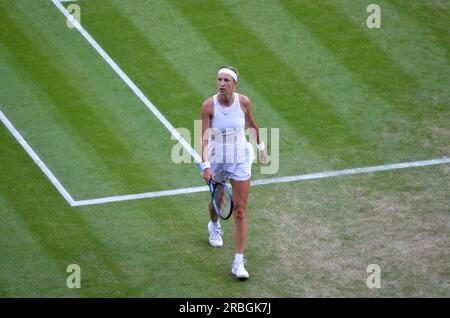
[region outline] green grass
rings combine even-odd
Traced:
[[[73,208],[69,206],[4,126],[0,125],[0,297],[450,297],[449,166],[445,165],[292,183],[252,187],[248,209],[250,231],[246,256],[251,279],[241,284],[230,273],[233,255],[232,222],[223,222],[225,245],[222,249],[210,249],[207,239],[207,192]],[[93,0],[79,1],[82,25],[175,127],[186,127],[192,132],[203,100],[214,93],[215,72],[220,65],[233,64],[240,70],[239,91],[251,97],[259,127],[280,129],[280,168],[276,175],[261,175],[259,163],[253,166],[253,179],[445,157],[450,156],[448,123],[450,119],[448,27],[449,7],[448,1],[378,1],[382,9],[382,29],[370,30],[365,26],[367,1],[129,1]],[[77,31],[67,28],[65,19],[51,2],[18,0],[0,3],[0,108],[76,200],[203,185],[194,164],[173,164],[170,157],[173,142],[171,135]],[[66,288],[66,266],[73,263],[81,265],[82,289]],[[373,290],[366,288],[367,265],[379,264],[382,276],[382,288]]]

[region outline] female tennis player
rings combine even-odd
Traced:
[[[229,179],[232,186],[232,194],[234,206],[233,211],[233,221],[234,228],[233,233],[236,253],[231,272],[239,279],[246,279],[250,276],[244,266],[244,253],[248,230],[247,225],[246,212],[250,183],[252,163],[255,157],[252,145],[247,140],[245,136],[245,128],[251,128],[256,138],[261,161],[265,163],[266,159],[263,142],[260,138],[258,128],[252,113],[252,105],[250,100],[247,96],[236,93],[236,89],[238,78],[238,72],[234,67],[226,66],[219,69],[217,76],[217,94],[204,101],[201,109],[202,131],[202,170],[204,179],[208,183],[211,178],[216,181],[223,182]],[[209,206],[210,220],[208,224],[209,242],[213,247],[221,247],[223,243],[222,236],[223,232],[218,218],[210,202]]]

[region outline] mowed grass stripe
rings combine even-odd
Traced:
[[[348,16],[338,10],[333,6],[331,1],[323,1],[307,5],[303,3],[292,1],[280,1],[281,5],[295,18],[306,25],[315,37],[336,56],[341,63],[354,72],[359,80],[364,83],[385,100],[389,101],[403,111],[403,115],[408,115],[408,109],[404,109],[410,97],[420,86],[416,78],[405,72],[403,68],[390,58],[386,52],[375,42],[370,39],[367,32],[363,32],[349,20]],[[367,15],[361,12],[361,24],[365,23]],[[365,11],[365,6],[361,5],[361,10]],[[380,32],[388,32],[381,28]]]
[[[443,153],[436,147],[429,146],[434,141],[427,129],[417,129],[417,123],[421,121],[425,113],[411,106],[412,102],[411,97],[416,95],[420,88],[420,84],[416,77],[406,72],[404,67],[388,56],[388,47],[385,51],[378,43],[369,37],[369,30],[361,26],[367,17],[361,10],[365,8],[364,4],[359,4],[362,8],[358,10],[360,23],[350,21],[346,12],[356,10],[345,6],[345,11],[337,10],[331,2],[327,3],[322,2],[312,6],[303,6],[298,3],[283,2],[284,7],[300,21],[306,24],[322,43],[332,51],[341,62],[357,74],[359,80],[367,85],[379,96],[384,100],[395,106],[401,116],[396,121],[388,120],[388,124],[383,131],[383,136],[388,142],[388,151],[405,152],[414,155],[414,142],[418,149],[423,149],[421,158],[425,158],[427,152],[431,152],[440,157]],[[382,28],[380,34],[390,32]],[[331,32],[337,28],[338,32]]]
[[[91,145],[86,143],[76,131],[67,126],[65,115],[54,111],[49,111],[52,105],[56,109],[66,104],[76,112],[73,100],[63,100],[63,105],[53,105],[52,97],[48,95],[46,90],[42,89],[41,81],[53,82],[53,74],[40,78],[31,74],[35,65],[41,63],[38,59],[39,55],[34,55],[37,50],[48,57],[47,62],[52,63],[55,68],[61,69],[62,74],[67,73],[68,80],[82,87],[84,92],[90,92],[92,83],[88,78],[97,71],[99,67],[95,67],[92,71],[85,65],[78,64],[71,68],[73,62],[79,59],[85,61],[93,58],[88,54],[83,54],[86,50],[76,49],[77,42],[69,32],[64,39],[63,32],[55,31],[65,27],[65,21],[57,22],[59,17],[58,12],[54,12],[53,5],[49,6],[22,1],[1,4],[12,16],[17,27],[21,29],[21,34],[33,39],[45,39],[41,45],[27,40],[22,44],[14,38],[14,31],[8,26],[4,26],[12,32],[4,36],[0,43],[0,49],[2,56],[0,68],[5,77],[0,78],[0,92],[3,110],[13,124],[21,133],[27,141],[69,190],[77,197],[83,197],[87,195],[113,193],[114,189],[120,187],[111,178],[109,174],[109,168],[104,166],[102,160],[96,156]],[[8,36],[9,46],[5,46],[4,42]],[[43,66],[37,68],[42,71]],[[61,49],[65,44],[67,48]]]
[[[0,223],[0,249],[3,256],[0,260],[0,294],[3,297],[42,297],[42,295],[64,296],[69,292],[76,297],[81,295],[78,289],[69,290],[65,291],[63,288],[65,284],[67,276],[56,261],[47,252],[41,242],[23,221],[20,216],[21,212],[14,209],[1,192],[0,195],[0,218],[3,220]]]
[[[107,107],[98,107],[104,105],[104,101],[96,97],[95,89],[83,86],[78,82],[70,79],[70,74],[65,71],[63,63],[47,58],[47,47],[36,43],[19,30],[14,30],[20,38],[22,48],[26,47],[27,54],[23,55],[15,50],[14,43],[8,42],[3,43],[9,46],[10,52],[14,55],[18,65],[33,68],[29,75],[32,80],[49,98],[51,103],[44,104],[50,113],[55,114],[59,121],[66,124],[68,130],[75,136],[80,136],[89,152],[106,167],[105,173],[109,178],[114,180],[115,192],[101,193],[105,195],[131,193],[155,189],[161,190],[160,185],[150,180],[152,173],[156,168],[142,167],[142,163],[147,163],[153,161],[149,153],[158,152],[160,144],[156,142],[149,148],[141,145],[145,134],[141,132],[139,136],[133,136],[129,137],[122,133],[120,128],[125,126],[117,125]],[[145,148],[145,152],[136,158],[137,148]],[[155,119],[156,134],[165,131],[156,125]],[[175,179],[167,187],[174,187],[177,183]],[[164,154],[169,158],[171,152],[167,150]],[[163,182],[167,180],[164,176],[158,179]],[[89,189],[90,184],[81,185]],[[10,23],[10,29],[14,28],[14,24]],[[127,171],[129,175],[124,175],[122,171]],[[170,142],[170,134],[166,134]],[[151,131],[146,132],[151,136]],[[72,168],[76,169],[76,163]],[[151,137],[147,139],[157,139]]]
[[[399,9],[383,1],[382,6],[384,14],[384,23],[382,27],[386,29],[384,33],[374,32],[365,32],[369,37],[380,46],[387,55],[420,83],[420,88],[410,96],[410,102],[414,103],[414,107],[421,110],[424,118],[429,114],[430,106],[432,111],[440,104],[450,104],[450,93],[447,88],[450,80],[450,62],[445,49],[441,45],[440,39],[450,38],[444,34],[449,32],[447,27],[440,37],[430,36],[430,27],[423,27],[415,21],[428,15],[428,20],[433,20],[437,26],[442,26],[443,22],[434,15],[441,7],[437,4],[430,3],[426,5],[420,13],[413,10],[406,10],[401,5]],[[364,26],[359,24],[360,17],[357,12],[346,10],[342,3],[334,3],[336,10],[343,11],[352,23],[364,32]],[[406,6],[413,8],[418,3],[411,3]],[[447,26],[448,19],[444,19]]]
[[[148,202],[138,201],[123,202],[92,207],[83,207],[79,208],[97,234],[112,251],[112,256],[119,261],[122,268],[127,272],[132,290],[132,294],[122,288],[123,295],[153,297],[238,297],[253,290],[253,285],[244,287],[236,283],[230,271],[234,253],[231,222],[223,223],[226,245],[221,249],[215,249],[209,246],[208,239],[207,224],[209,219],[207,209],[207,193],[190,196],[166,198],[156,198]],[[222,289],[216,289],[219,284]]]
[[[273,53],[234,15],[221,4],[217,2],[206,7],[200,2],[192,1],[188,4],[172,0],[173,5],[190,20],[192,24],[210,43],[217,51],[221,52],[230,59],[231,64],[242,65],[241,70],[246,74],[248,79],[255,87],[289,123],[291,127],[295,127],[297,134],[307,139],[314,151],[322,157],[321,159],[332,163],[336,156],[344,162],[350,161],[354,155],[346,148],[365,144],[366,140],[359,135],[350,124],[337,115],[333,106],[328,103],[320,96],[309,90],[305,84],[301,82],[291,68],[282,61]],[[361,164],[366,165],[383,162],[374,155]],[[296,136],[288,136],[287,138],[296,138]]]
[[[446,54],[445,55],[447,62],[450,62],[450,48],[448,44],[450,39],[450,28],[448,27],[448,23],[450,8],[450,3],[445,0],[421,1],[407,2],[399,0],[390,0],[382,4],[384,9],[386,3],[390,12],[394,7],[399,15],[406,16],[415,21],[415,29],[420,31],[426,36],[427,41],[431,41],[439,45],[441,50],[445,50]],[[409,35],[414,36],[414,33]]]
[[[271,1],[266,1],[259,6],[254,6],[252,2],[224,1],[227,8],[236,14],[269,48],[287,64],[301,81],[312,91],[321,96],[328,104],[333,105],[336,115],[341,117],[351,124],[360,135],[368,141],[364,144],[360,145],[352,151],[354,160],[345,163],[351,166],[361,165],[360,160],[361,152],[365,155],[378,154],[383,163],[407,161],[413,158],[430,158],[429,149],[422,149],[415,138],[406,138],[406,135],[414,136],[418,125],[414,122],[408,121],[406,127],[409,131],[396,140],[385,132],[393,129],[398,121],[404,118],[394,105],[384,100],[373,91],[370,87],[357,79],[357,75],[340,62],[333,53],[320,43],[304,24],[294,18],[282,7]],[[402,151],[397,150],[402,146]]]
[[[10,3],[6,9],[13,15],[14,22],[5,15],[4,21],[10,21],[9,25],[4,27],[10,32],[4,36],[0,42],[0,49],[2,56],[0,67],[5,76],[0,79],[1,85],[0,91],[3,111],[31,146],[49,167],[69,190],[74,189],[78,183],[86,182],[88,184],[92,181],[90,171],[104,172],[107,177],[107,169],[103,169],[101,161],[89,155],[92,146],[85,144],[73,130],[68,129],[63,115],[56,112],[49,112],[48,109],[54,101],[42,87],[41,81],[51,82],[53,74],[46,76],[33,75],[33,66],[38,65],[38,70],[43,70],[39,56],[35,54],[36,48],[29,38],[40,38],[39,34],[34,33],[35,29],[31,28],[25,24],[26,18]],[[53,56],[53,50],[43,50],[42,54],[48,56],[48,62]],[[85,162],[85,166],[77,168],[76,162]],[[20,27],[20,32],[15,38],[15,32]],[[0,10],[8,4],[2,3]],[[72,102],[65,99],[64,104]],[[24,39],[26,31],[29,37]],[[80,178],[80,174],[84,174],[84,178]],[[55,109],[61,105],[54,105]],[[54,63],[59,61],[55,58]]]
[[[127,22],[133,25],[136,29],[145,39],[145,41],[150,43],[153,49],[158,51],[158,55],[162,57],[176,71],[178,76],[188,83],[195,93],[193,97],[201,97],[201,100],[193,100],[188,106],[198,111],[195,118],[199,118],[199,113],[201,102],[215,92],[216,71],[221,64],[226,63],[225,58],[205,41],[192,27],[188,21],[166,1],[151,2],[143,0],[138,0],[131,2],[121,1],[114,1],[114,5],[119,12],[128,19]],[[141,62],[147,63],[152,61],[145,60]],[[184,124],[191,124],[187,119]],[[150,91],[151,94],[158,93]]]
[[[165,160],[170,158],[170,153],[164,143],[159,143],[163,137],[170,143],[170,136],[167,131],[154,116],[148,116],[149,112],[139,99],[113,70],[105,62],[83,37],[75,30],[67,29],[65,18],[50,4],[51,13],[57,16],[49,20],[44,17],[35,18],[35,10],[30,15],[28,7],[20,8],[40,31],[40,36],[46,38],[46,42],[52,51],[57,52],[57,57],[63,61],[68,73],[78,81],[84,84],[86,88],[95,87],[89,92],[97,95],[98,99],[104,102],[100,105],[94,106],[107,110],[101,114],[114,123],[114,127],[127,143],[133,143],[135,158],[142,163],[152,161],[152,152],[165,154]],[[43,14],[50,14],[44,10]],[[55,29],[59,32],[49,31]],[[145,166],[150,170],[151,166]],[[149,149],[149,145],[154,149]]]
[[[67,128],[62,115],[55,113],[49,113],[48,108],[52,101],[40,87],[35,80],[31,79],[26,69],[12,56],[4,49],[0,42],[0,51],[3,55],[4,64],[0,66],[1,71],[8,79],[8,91],[2,91],[2,110],[15,127],[52,172],[75,197],[82,198],[89,194],[96,194],[113,193],[118,186],[112,181],[107,168],[97,157],[92,155],[93,148],[86,144],[80,136]],[[92,184],[102,185],[94,190]],[[23,90],[24,86],[28,89]]]
[[[382,26],[383,32],[369,32],[365,25],[361,24],[361,12],[354,10],[349,10],[342,2],[332,2],[335,10],[348,17],[349,21],[373,42],[380,46],[385,54],[408,74],[416,79],[419,87],[410,94],[405,94],[405,101],[400,107],[404,109],[402,117],[398,118],[389,129],[386,129],[383,135],[387,136],[390,140],[395,139],[401,134],[417,144],[417,149],[434,157],[440,157],[449,155],[448,138],[449,134],[448,125],[450,118],[450,93],[447,86],[450,81],[450,64],[446,56],[446,52],[440,45],[441,41],[434,37],[430,37],[429,28],[422,27],[415,22],[418,16],[422,17],[427,16],[429,20],[436,21],[436,26],[442,26],[443,22],[438,19],[441,15],[434,16],[435,11],[441,9],[441,3],[433,2],[423,7],[424,11],[418,12],[411,10],[399,11],[388,2],[380,2],[383,14]],[[445,38],[446,29],[438,39]],[[448,19],[444,19],[446,24]]]
[[[112,3],[100,4],[92,2],[83,6],[85,13],[85,19],[83,24],[86,28],[111,57],[154,104],[171,123],[174,127],[183,127],[182,122],[187,118],[198,118],[199,114],[198,106],[191,107],[189,100],[201,100],[201,97],[191,97],[195,92],[189,85],[189,81],[182,81],[177,71],[170,67],[157,52],[128,21],[128,20]],[[191,181],[192,173],[196,174],[197,169],[195,165],[177,165],[171,161],[171,151],[176,142],[171,140],[170,132],[166,131],[156,142],[158,147],[153,151],[150,159],[161,165],[160,169],[152,169],[153,175],[157,170],[159,178],[170,180],[174,186],[180,186],[180,180],[190,185],[199,184],[199,182]],[[147,116],[154,117],[152,113],[147,110]],[[108,23],[108,28],[104,28],[104,23]],[[118,32],[111,32],[115,27]],[[145,105],[141,104],[142,109],[146,109]],[[177,170],[177,177],[172,171]],[[160,129],[165,129],[160,123]],[[141,136],[145,138],[145,132]]]
[[[2,22],[8,25],[8,29],[15,37],[6,38],[3,44],[7,46],[19,65],[27,68],[30,77],[49,98],[51,103],[44,106],[51,113],[55,114],[65,125],[75,136],[82,136],[86,148],[95,149],[96,156],[102,159],[103,164],[107,167],[110,175],[115,175],[118,179],[123,177],[122,171],[117,169],[117,163],[110,162],[110,158],[131,152],[119,143],[119,138],[114,138],[117,132],[109,127],[102,116],[94,111],[92,105],[102,103],[94,96],[86,97],[86,91],[81,88],[78,83],[71,81],[69,74],[58,68],[58,62],[48,57],[42,44],[34,41],[32,37],[27,35],[15,25],[14,21],[10,20],[7,13],[0,11],[3,17]],[[17,50],[15,44],[16,40],[21,43],[21,47],[25,52]],[[110,146],[106,150],[106,139]],[[124,191],[129,188],[125,187],[119,190]],[[121,182],[126,183],[125,179]]]
[[[123,70],[175,127],[184,127],[186,118],[198,118],[199,114],[198,104],[192,105],[191,100],[201,101],[202,97],[192,88],[188,80],[168,63],[158,51],[129,20],[118,8],[114,3],[95,2],[87,2],[84,6],[86,12],[84,25],[87,30]]]
[[[449,79],[450,63],[446,58],[446,54],[449,50],[448,46],[446,47],[441,47],[440,42],[434,41],[438,38],[430,36],[430,31],[428,27],[424,27],[420,25],[420,18],[410,14],[410,11],[418,2],[414,2],[410,4],[405,4],[410,10],[401,10],[402,6],[398,7],[391,5],[391,1],[381,1],[379,4],[382,9],[383,15],[383,24],[381,28],[384,32],[367,32],[374,31],[369,29],[363,24],[359,23],[364,16],[357,10],[350,10],[345,7],[345,3],[333,2],[334,10],[340,12],[346,16],[348,20],[360,29],[372,42],[377,44],[382,49],[384,53],[409,74],[415,78],[420,85],[422,90],[425,89],[431,93],[438,94],[446,94],[448,100],[449,94],[446,83]],[[427,15],[434,15],[440,8],[438,4],[427,4],[423,9]],[[433,18],[435,24],[442,27],[443,21],[447,22],[449,19],[439,20],[439,15]],[[440,40],[445,39],[445,32],[449,33],[448,28],[442,31]]]
[[[135,1],[131,4],[121,1],[115,2],[119,9],[149,42],[153,43],[155,49],[178,71],[178,75],[186,79],[203,99],[199,100],[190,100],[189,105],[198,109],[198,114],[194,113],[193,118],[186,116],[182,125],[193,132],[193,121],[199,119],[199,112],[202,101],[216,92],[216,71],[219,66],[228,64],[227,58],[213,48],[182,15],[167,2]],[[259,127],[269,129],[282,127],[279,170],[278,175],[287,175],[320,170],[326,168],[327,164],[320,161],[318,156],[313,151],[304,137],[297,134],[296,130],[277,112],[276,105],[272,105],[255,89],[253,84],[247,80],[247,74],[241,72],[237,91],[251,97],[253,104],[253,110],[258,122]],[[259,165],[257,163],[253,169],[254,178],[266,177],[266,175],[260,175]],[[302,163],[302,167],[293,166],[294,159]],[[270,130],[265,143],[270,147]]]
[[[435,21],[437,25],[443,24],[434,14],[437,10],[433,7],[438,5],[431,5],[422,12],[406,11],[400,11],[384,0],[381,4],[383,15],[383,32],[366,32],[371,30],[361,23],[361,12],[356,10],[350,10],[341,2],[333,2],[333,7],[347,17],[349,21],[372,41],[380,47],[387,56],[420,84],[420,88],[409,96],[409,103],[413,102],[422,112],[416,112],[427,116],[425,111],[429,110],[429,105],[422,100],[416,102],[421,97],[436,98],[435,103],[443,102],[448,104],[450,100],[450,93],[447,88],[450,80],[450,62],[446,56],[446,51],[441,46],[437,38],[428,36],[430,32],[428,28],[420,27],[415,20],[419,16],[428,16],[429,20]],[[440,38],[445,38],[444,33]]]
[[[268,245],[275,250],[270,254],[276,261],[265,269],[272,274],[266,283],[267,289],[277,290],[281,284],[284,289],[277,294],[292,297],[396,297],[438,296],[448,294],[448,284],[444,278],[449,272],[447,247],[449,241],[446,202],[448,178],[448,167],[436,166],[421,169],[385,172],[373,176],[369,175],[355,176],[287,185],[274,185],[269,199],[262,188],[254,188],[254,206],[258,211],[258,223],[263,220],[267,223],[266,234],[258,243],[262,246]],[[365,271],[368,264],[379,264],[382,269],[382,288],[377,290],[366,288],[367,275]],[[277,216],[273,217],[273,206],[277,206]],[[346,189],[343,195],[335,189]],[[288,195],[295,191],[296,195]]]
[[[107,250],[92,231],[90,226],[79,213],[74,213],[73,209],[67,206],[63,199],[55,194],[55,190],[45,177],[35,166],[24,151],[7,130],[2,128],[0,132],[1,150],[1,173],[3,182],[0,183],[0,192],[10,208],[16,213],[15,217],[19,218],[58,266],[59,272],[53,275],[64,275],[67,265],[72,263],[79,264],[83,271],[83,287],[79,292],[86,296],[115,295],[128,286],[128,278],[123,271],[110,257],[111,251]],[[47,272],[48,268],[38,267],[33,271],[39,275],[40,271]],[[28,246],[23,246],[23,253],[32,253]],[[65,280],[61,282],[61,289],[67,289]],[[48,291],[49,296],[53,293]]]

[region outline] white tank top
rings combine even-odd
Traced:
[[[245,135],[245,114],[242,110],[240,105],[238,93],[234,93],[234,100],[231,106],[221,106],[218,101],[217,95],[213,96],[214,104],[214,111],[211,123],[211,130],[209,138],[209,159],[211,162],[224,163],[237,163],[246,162],[248,159],[248,144]]]

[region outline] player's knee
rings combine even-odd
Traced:
[[[244,219],[246,216],[246,209],[244,205],[237,204],[234,209],[234,213],[236,218],[239,219]]]

